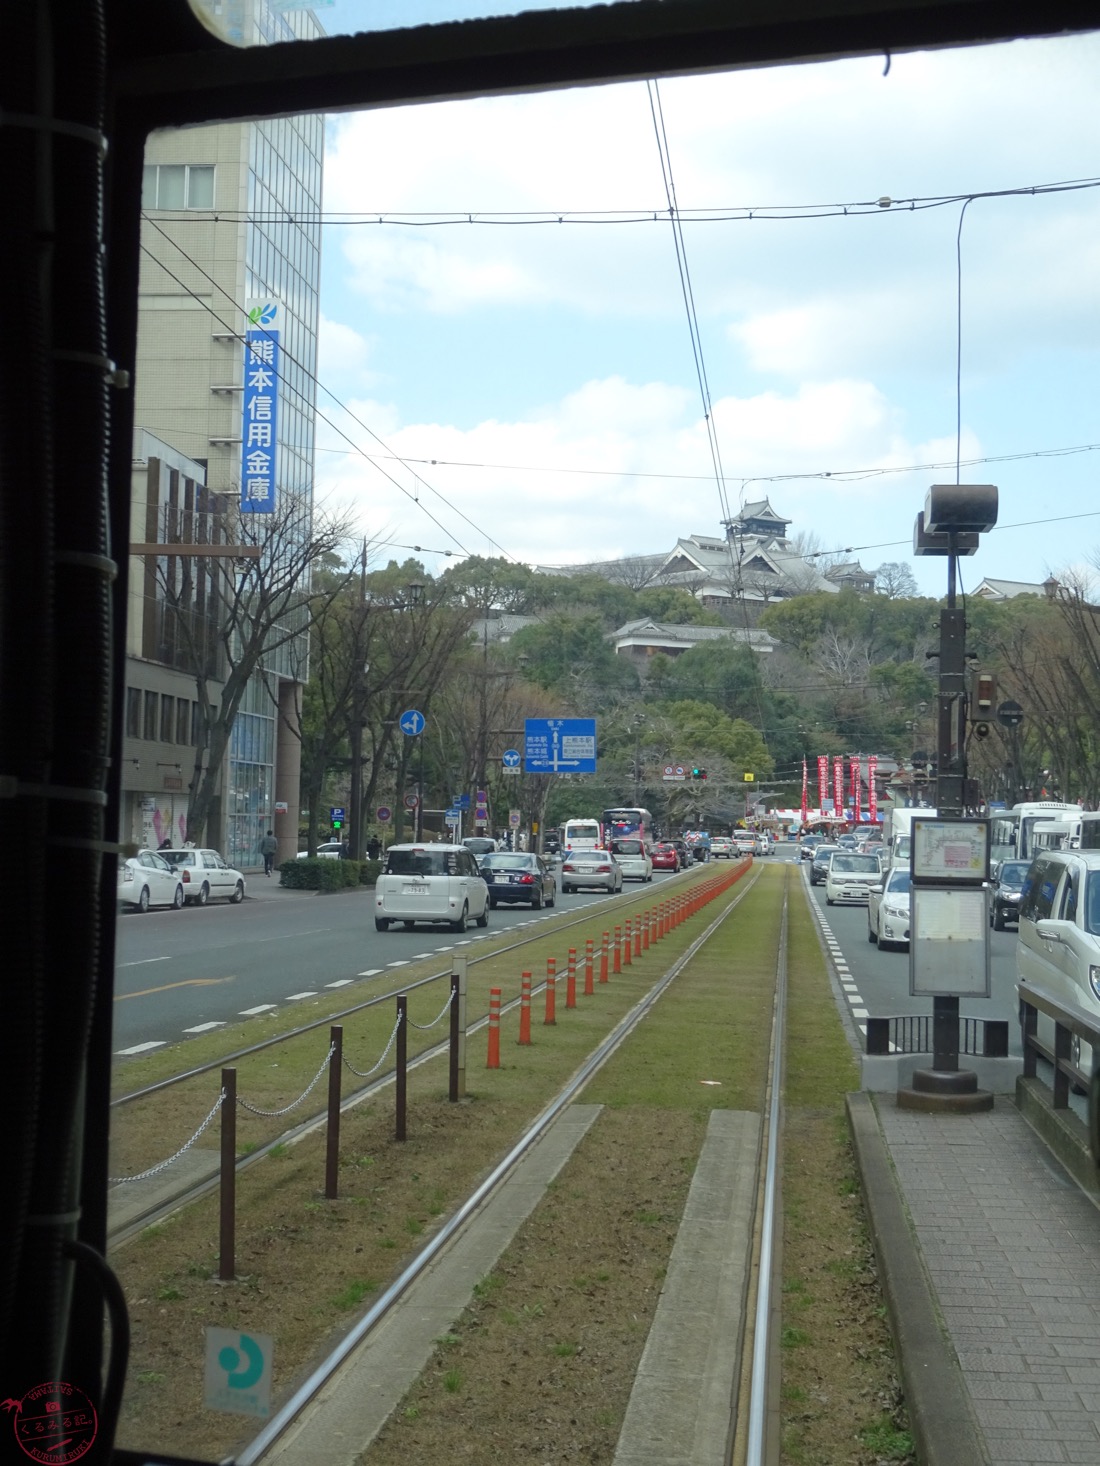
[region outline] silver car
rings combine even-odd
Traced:
[[[599,888],[613,893],[623,891],[623,871],[615,858],[606,850],[593,848],[571,851],[566,854],[561,867],[561,890],[564,895],[583,888]]]
[[[906,866],[894,866],[886,873],[882,886],[872,886],[868,901],[868,942],[877,943],[881,951],[893,947],[908,947],[910,938],[911,878]]]

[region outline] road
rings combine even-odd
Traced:
[[[372,893],[364,889],[329,894],[265,889],[239,906],[224,904],[121,914],[118,923],[113,1050],[122,1055],[143,1052],[310,997],[326,989],[338,989],[421,957],[473,946],[500,932],[598,903],[609,907],[636,899],[642,891],[656,895],[671,876],[657,871],[652,884],[628,883],[620,899],[592,891],[559,896],[554,911],[535,913],[528,908],[501,906],[491,913],[486,931],[472,930],[460,939],[443,927],[393,928],[383,934],[374,930]]]

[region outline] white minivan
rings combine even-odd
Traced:
[[[376,929],[383,932],[399,921],[409,930],[418,922],[448,924],[455,932],[464,932],[470,920],[483,929],[488,923],[489,893],[474,854],[460,844],[395,844],[387,850],[383,870],[375,885]]]
[[[1032,982],[1050,991],[1056,998],[1076,1004],[1100,1020],[1100,851],[1047,851],[1035,857],[1024,881],[1018,917],[1017,974],[1021,986]],[[1088,1073],[1093,1057],[1089,1046],[1073,1042],[1073,1059]],[[1043,1039],[1052,1043],[1052,1022],[1040,1014],[1039,1023]]]

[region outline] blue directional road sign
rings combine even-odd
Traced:
[[[525,724],[525,766],[528,773],[594,773],[596,769],[596,719],[526,719]]]
[[[422,712],[416,709],[409,709],[403,712],[399,720],[399,726],[404,734],[411,736],[416,736],[422,733],[426,725],[426,719]]]
[[[512,749],[507,749],[502,756],[502,763],[505,768],[514,768],[519,767],[521,760],[521,756],[518,750]]]
[[[451,806],[452,812],[461,811],[467,811],[471,806],[471,796],[467,793],[452,795]]]

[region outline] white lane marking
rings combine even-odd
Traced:
[[[452,945],[444,945],[446,946],[441,946],[435,949],[435,954],[446,952],[453,950]],[[433,953],[428,955],[434,955]]]
[[[359,977],[368,977],[378,975],[383,972],[384,969],[368,969],[358,974]]]
[[[224,1022],[215,1021],[210,1021],[202,1024],[184,1029],[184,1033],[197,1034],[205,1032],[224,1026]]]
[[[169,960],[168,956],[158,956],[147,959],[136,960],[132,962],[122,963],[116,964],[120,968],[131,967]]]
[[[344,979],[334,981],[325,985],[328,988],[340,988],[353,983],[354,979]]]
[[[413,958],[408,960],[413,961],[423,960],[429,958],[435,954],[429,952],[419,954],[415,954]]]
[[[316,991],[307,991],[289,995],[285,1001],[292,1001],[299,1000],[315,996],[317,995]]]
[[[862,1006],[858,1007],[853,1006],[851,1010],[853,1018],[866,1019],[869,1017],[869,1010]]]
[[[150,1051],[165,1045],[167,1041],[149,1041],[115,1052],[119,1055],[124,1056],[131,1056]]]
[[[272,1004],[264,1004],[245,1010],[239,1010],[240,1016],[254,1016],[264,1012],[275,1010],[276,1005]]]
[[[389,968],[394,968],[406,965],[409,965],[409,961],[404,959],[391,962],[386,966]]]

